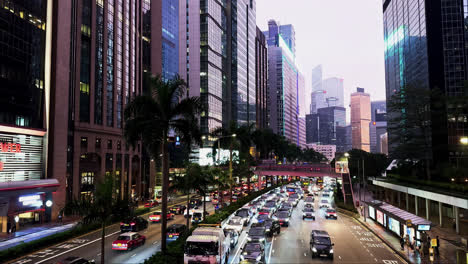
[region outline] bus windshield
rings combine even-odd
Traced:
[[[202,256],[211,255],[218,255],[218,246],[216,242],[187,242],[185,248],[185,253],[189,255],[204,255]]]

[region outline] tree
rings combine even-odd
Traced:
[[[196,177],[193,176],[197,173],[197,169],[193,164],[189,164],[186,168],[185,173],[177,175],[173,178],[172,185],[170,186],[170,190],[176,190],[183,193],[185,195],[187,195],[187,213],[189,212],[190,200],[190,194],[194,191],[196,190],[195,181]],[[187,216],[186,221],[187,228],[189,228],[190,224],[190,217]]]
[[[199,127],[197,118],[202,109],[199,97],[186,97],[187,91],[185,82],[177,76],[172,80],[165,82],[161,79],[161,76],[149,76],[144,94],[134,97],[126,107],[124,114],[125,121],[124,134],[127,142],[133,145],[137,142],[142,141],[152,159],[160,158],[158,154],[162,154],[162,215],[167,215],[167,199],[169,183],[169,166],[168,143],[169,133],[174,133],[179,136],[181,141],[189,145],[194,142],[200,144],[201,140]],[[165,254],[166,248],[167,219],[163,216],[161,227],[161,234],[162,238],[161,249]]]
[[[98,182],[94,191],[91,196],[82,196],[81,199],[73,199],[66,204],[63,210],[65,215],[77,215],[82,217],[82,224],[100,223],[102,228],[101,235],[101,263],[105,263],[105,231],[106,225],[111,223],[111,220],[117,220],[130,214],[129,204],[127,200],[122,200],[116,191],[118,186],[116,186],[114,177],[112,175],[108,175]]]

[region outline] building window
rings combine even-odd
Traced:
[[[117,150],[121,150],[121,141],[117,141]]]
[[[96,140],[95,145],[96,149],[100,149],[101,147],[101,138],[96,138]]]
[[[102,125],[103,99],[103,79],[104,71],[103,67],[104,53],[103,49],[104,41],[104,10],[102,1],[97,1],[96,4],[96,49],[95,72],[95,89],[94,124]]]
[[[107,145],[107,147],[108,149],[112,149],[112,140],[108,140]]]
[[[81,137],[81,148],[87,148],[88,146],[88,138],[86,137]]]

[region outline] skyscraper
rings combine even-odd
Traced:
[[[270,125],[273,131],[277,134],[285,136],[291,143],[297,143],[298,119],[298,101],[297,97],[298,85],[298,71],[295,64],[295,56],[294,52],[295,48],[288,45],[288,43],[294,44],[292,31],[294,33],[293,27],[283,27],[288,35],[288,42],[283,39],[280,28],[274,20],[268,21],[269,30],[264,33],[267,39],[268,47],[268,80],[270,107]]]
[[[308,136],[307,141],[308,144],[313,143],[324,145],[335,145],[337,150],[341,152],[344,147],[345,143],[345,132],[344,128],[346,124],[346,109],[343,107],[338,107],[335,106],[331,107],[322,108],[318,109],[317,114],[307,115],[307,132]]]
[[[330,78],[324,79],[322,82],[322,88],[325,94],[324,93],[325,104],[327,107],[336,106],[344,107],[344,93],[343,78],[332,77]]]
[[[375,101],[371,103],[371,121],[369,126],[370,140],[370,148],[372,153],[382,153],[381,151],[380,136],[386,133],[387,131],[386,108],[386,101]]]
[[[180,56],[179,71],[188,84],[190,96],[200,96],[202,103],[205,107],[205,111],[201,115],[201,133],[206,134],[219,127],[228,126],[231,121],[241,124],[255,123],[256,119],[255,108],[256,93],[255,80],[255,43],[256,33],[255,10],[255,1],[239,0],[221,2],[199,1],[180,1],[179,16],[179,52],[185,56]]]
[[[357,92],[351,93],[351,115],[352,137],[352,147],[355,149],[360,149],[365,151],[370,152],[369,124],[371,120],[370,95],[364,92],[364,88],[357,88]]]
[[[257,128],[265,128],[269,127],[268,112],[268,94],[267,77],[268,57],[266,41],[265,36],[261,30],[257,26],[256,31],[256,83],[256,124]]]
[[[296,145],[302,148],[306,148],[306,121],[305,117],[298,117],[298,139]]]
[[[317,109],[325,107],[325,99],[322,87],[322,65],[317,65],[312,71],[312,88],[311,99],[310,114],[314,114],[317,113]]]
[[[438,90],[449,98],[468,94],[466,90],[465,83],[468,79],[467,75],[468,67],[466,62],[468,57],[468,30],[465,25],[468,12],[466,1],[450,0],[446,1],[412,0],[388,0],[383,2],[386,86],[387,103],[391,101],[394,93],[403,89],[413,89],[417,87],[423,90]],[[431,114],[429,124],[437,124],[430,128],[430,138],[428,138],[430,149],[426,151],[435,163],[443,163],[447,161],[456,162],[468,159],[467,152],[463,151],[464,147],[460,142],[460,137],[468,135],[468,126],[466,122],[453,117],[454,107],[441,107],[448,110]],[[388,137],[390,157],[398,154],[395,150],[397,145],[405,144],[405,138],[401,134],[403,130],[400,124],[392,121],[394,116],[402,116],[401,112],[389,111],[389,130]],[[408,8],[399,8],[404,4]],[[468,115],[464,111],[463,116]]]

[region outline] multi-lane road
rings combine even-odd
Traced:
[[[316,220],[303,220],[302,216],[303,200],[295,208],[291,217],[289,227],[281,227],[281,233],[268,240],[265,253],[266,253],[266,263],[374,263],[395,264],[406,263],[402,259],[383,243],[372,233],[368,231],[355,220],[342,214],[338,214],[338,220],[326,220],[324,210],[318,209],[318,200],[317,198],[315,204],[316,212]],[[312,259],[309,245],[310,239],[310,234],[313,229],[322,230],[326,230],[330,235],[331,239],[334,244],[334,260],[316,258]],[[240,249],[246,240],[248,228],[245,228],[235,249],[230,256],[229,263],[239,263]]]
[[[10,262],[16,264],[46,264],[59,262],[70,256],[78,256],[90,260],[94,260],[100,264],[101,231],[99,230],[88,234],[50,247],[26,256],[20,259]],[[106,229],[105,250],[105,263],[143,263],[145,259],[149,258],[156,252],[160,250],[161,238],[161,231],[160,224],[153,224],[149,223],[148,229],[138,232],[146,237],[146,244],[131,251],[115,251],[111,249],[111,244],[117,238],[120,233],[119,225],[112,225]],[[168,221],[168,226],[174,224],[186,224],[186,219],[181,215],[176,215],[173,220]],[[207,206],[207,211],[212,213],[214,209],[210,202]],[[148,214],[141,216],[147,220]]]
[[[402,259],[383,243],[372,233],[368,231],[355,220],[339,213],[337,220],[326,220],[324,210],[318,209],[318,198],[315,203],[316,213],[316,220],[302,220],[303,200],[293,211],[289,227],[281,227],[281,233],[268,240],[265,253],[267,263],[373,263],[396,264],[405,263]],[[98,264],[100,260],[100,231],[92,233],[45,249],[12,262],[16,264],[33,263],[56,263],[70,256],[78,256],[88,259],[94,259]],[[160,229],[160,224],[150,224],[148,228],[139,233],[147,237],[145,245],[128,252],[116,252],[111,249],[111,244],[120,233],[118,224],[107,228],[105,248],[106,263],[141,263],[160,249],[161,236]],[[311,229],[325,230],[329,233],[334,244],[334,260],[316,258],[312,259],[309,245]],[[240,250],[246,241],[248,226],[240,236],[238,245],[231,252],[229,263],[240,263]],[[174,220],[169,221],[168,225],[175,223],[180,223],[184,224],[186,220],[182,215],[177,215]],[[207,207],[209,211],[213,211],[213,207],[210,203]],[[147,214],[142,217],[147,218]]]

